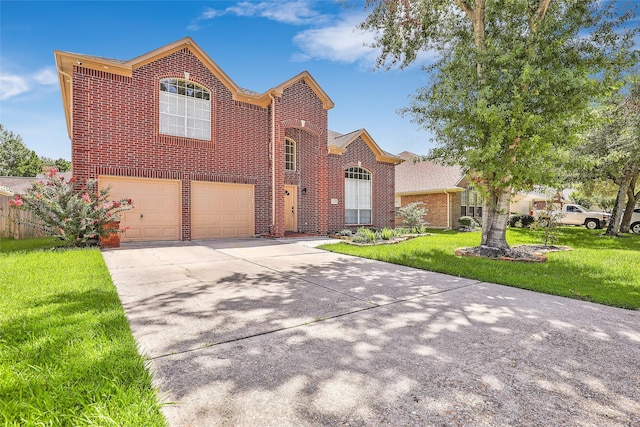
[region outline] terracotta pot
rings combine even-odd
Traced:
[[[115,230],[109,233],[105,236],[100,238],[100,244],[101,248],[116,248],[120,247],[120,234],[121,234],[119,230],[120,224],[119,222],[112,222],[105,224],[104,228],[108,230]]]

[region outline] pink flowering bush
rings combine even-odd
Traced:
[[[132,208],[132,203],[130,199],[109,201],[108,189],[98,190],[97,180],[88,180],[83,188],[79,190],[73,188],[74,177],[67,181],[57,174],[56,168],[50,170],[48,179],[34,184],[22,195],[16,195],[9,203],[12,207],[30,212],[38,219],[28,224],[39,229],[45,234],[57,237],[65,241],[72,246],[84,246],[97,239],[115,231],[120,232],[125,230],[106,229],[105,224],[120,221],[122,212]]]

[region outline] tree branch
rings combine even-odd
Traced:
[[[531,17],[529,21],[530,28],[532,32],[536,32],[539,24],[544,18],[548,8],[551,0],[541,0],[536,11]]]
[[[460,8],[462,10],[467,14],[470,19],[472,19],[473,9],[472,7],[467,4],[464,0],[455,0],[455,2]]]

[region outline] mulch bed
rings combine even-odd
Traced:
[[[379,240],[374,243],[369,242],[365,243],[361,243],[353,242],[351,237],[335,235],[329,237],[341,240],[345,243],[357,246],[369,246],[382,245],[395,244],[418,237],[426,236],[430,236],[432,234],[426,233],[424,234],[409,234],[401,236],[397,236],[392,238],[388,240]]]
[[[482,246],[459,248],[454,251],[457,256],[464,256],[481,257],[490,259],[511,261],[518,262],[546,262],[548,258],[545,254],[549,252],[554,252],[572,250],[572,248],[566,246],[540,245],[519,245],[513,247],[508,250],[499,250]]]

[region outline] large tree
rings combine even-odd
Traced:
[[[432,156],[448,162],[460,164],[485,194],[481,247],[493,252],[502,253],[509,250],[506,231],[511,196],[514,191],[530,189],[534,184],[554,185],[558,179],[557,166],[569,156],[568,148],[578,143],[577,135],[588,125],[590,102],[606,94],[617,84],[620,70],[637,61],[637,52],[631,51],[636,28],[622,28],[635,14],[635,9],[618,12],[613,3],[605,4],[597,0],[367,0],[372,12],[360,26],[365,29],[378,30],[377,45],[382,50],[378,66],[406,66],[413,62],[420,51],[431,50],[440,53],[439,60],[426,69],[431,73],[429,85],[418,90],[406,112],[418,123],[431,130],[436,138],[437,148],[432,151]]]
[[[47,170],[51,168],[55,168],[60,172],[66,172],[72,170],[72,166],[71,162],[63,158],[59,158],[55,160],[51,158],[43,156],[40,156],[41,165],[44,170]]]
[[[0,123],[0,176],[19,176],[34,177],[43,170],[41,168],[41,163],[39,158],[35,151],[28,149],[23,142],[21,137],[5,129]]]
[[[632,213],[638,198],[637,186],[640,173],[640,80],[635,79],[626,94],[616,94],[598,109],[598,123],[587,134],[585,140],[580,146],[578,151],[583,158],[586,166],[582,176],[588,180],[609,179],[615,183],[618,189],[612,213],[612,218],[607,228],[606,234],[614,236],[619,232],[628,232]],[[625,209],[624,218],[621,212]]]

